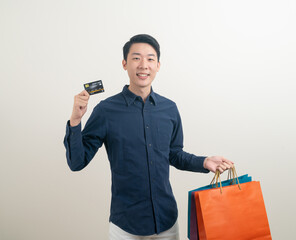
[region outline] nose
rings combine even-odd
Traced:
[[[139,68],[142,69],[148,69],[148,67],[147,60],[144,58],[143,58],[140,63]]]

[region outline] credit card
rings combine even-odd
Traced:
[[[91,95],[99,93],[104,92],[104,88],[102,82],[102,80],[98,80],[96,81],[84,84],[84,87],[87,92]]]

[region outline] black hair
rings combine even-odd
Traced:
[[[147,34],[139,34],[134,36],[127,42],[126,42],[123,48],[123,56],[125,61],[127,61],[127,57],[131,46],[135,43],[146,43],[152,46],[156,52],[157,54],[158,61],[159,63],[160,55],[160,48],[159,44],[156,39],[151,36]]]

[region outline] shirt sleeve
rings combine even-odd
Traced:
[[[170,149],[170,153],[169,158],[170,164],[178,169],[183,170],[198,172],[208,173],[209,171],[210,170],[204,168],[203,165],[206,156],[197,156],[183,151],[183,134],[181,118],[178,110],[176,106],[176,115],[174,123],[174,127],[171,140]]]
[[[64,145],[66,149],[66,156],[68,165],[72,171],[77,171],[81,170],[89,164],[98,150],[104,142],[106,137],[107,128],[107,124],[106,117],[100,104],[95,107],[84,128],[81,133],[81,123],[74,127],[70,127],[70,121],[68,120],[66,127],[66,133],[64,139]]]

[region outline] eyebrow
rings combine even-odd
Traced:
[[[139,53],[132,53],[132,55],[142,55]],[[147,56],[154,56],[155,58],[155,54],[147,54]]]

